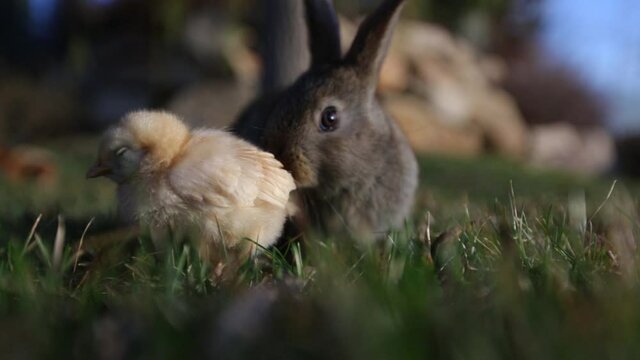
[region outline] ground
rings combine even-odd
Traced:
[[[212,358],[315,358],[444,359],[637,358],[640,354],[640,306],[636,242],[638,234],[638,184],[624,179],[588,179],[562,173],[531,169],[508,160],[489,157],[474,159],[421,158],[422,181],[415,218],[376,247],[365,249],[343,239],[319,239],[304,245],[274,250],[246,264],[233,282],[220,284],[187,244],[179,244],[166,254],[155,254],[147,239],[133,237],[114,220],[114,187],[106,181],[85,181],[84,172],[94,158],[95,138],[72,138],[41,144],[53,150],[58,168],[57,179],[18,183],[0,177],[0,347],[4,358]]]

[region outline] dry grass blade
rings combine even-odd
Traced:
[[[55,270],[59,270],[62,263],[62,259],[65,241],[66,235],[66,229],[63,216],[59,215],[58,218],[58,225],[55,238],[52,262],[53,267]]]
[[[303,277],[304,273],[304,268],[302,252],[301,248],[299,243],[293,245],[293,251],[296,274],[299,277]]]
[[[612,185],[607,195],[603,201],[589,219],[590,223],[595,217],[604,207],[609,200],[610,200],[613,193],[616,187],[618,180],[614,180]]]
[[[31,229],[24,246],[23,250],[23,254],[27,252],[30,246],[30,244],[34,236],[38,226],[43,216],[42,214],[39,214],[34,223]]]
[[[93,223],[95,219],[96,218],[91,218],[82,233],[79,244],[76,250],[76,252],[74,256],[74,261],[73,272],[75,273],[77,268],[78,262],[81,255],[82,245],[83,247],[84,241],[84,240],[89,229]]]

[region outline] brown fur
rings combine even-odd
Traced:
[[[307,218],[316,229],[333,233],[343,231],[362,238],[379,237],[391,228],[401,226],[410,213],[417,185],[418,168],[415,157],[405,137],[394,122],[385,114],[375,96],[376,83],[403,1],[399,0],[386,0],[362,25],[350,50],[344,58],[335,49],[340,47],[335,35],[339,30],[316,27],[337,24],[335,12],[325,4],[325,0],[306,0],[311,52],[313,56],[313,66],[292,85],[277,96],[257,101],[236,124],[235,131],[251,141],[272,152],[294,176]],[[330,106],[337,108],[340,121],[336,131],[324,132],[319,128],[322,111]]]

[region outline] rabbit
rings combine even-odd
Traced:
[[[346,55],[342,56],[337,15],[329,0],[305,0],[311,62],[310,68],[290,86],[278,93],[265,96],[254,102],[233,126],[236,134],[272,153],[294,177],[304,221],[314,231],[327,234],[346,231],[349,235],[362,239],[378,239],[391,229],[401,227],[411,213],[418,184],[418,167],[416,158],[406,138],[394,121],[387,116],[376,97],[376,89],[382,65],[404,2],[403,0],[385,0],[360,26],[354,41]]]

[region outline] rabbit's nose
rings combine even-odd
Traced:
[[[291,171],[291,167],[293,162],[292,159],[292,152],[290,148],[286,145],[285,144],[278,146],[277,146],[274,151],[273,153],[276,158],[280,161],[287,170]]]
[[[269,144],[266,145],[266,149],[274,155],[277,160],[279,160],[288,171],[292,171],[292,167],[294,164],[294,157],[293,155],[295,152],[291,145],[282,138],[272,138]]]
[[[280,159],[286,148],[286,142],[283,136],[268,136],[268,140],[265,144],[265,149],[273,154],[278,159]]]

